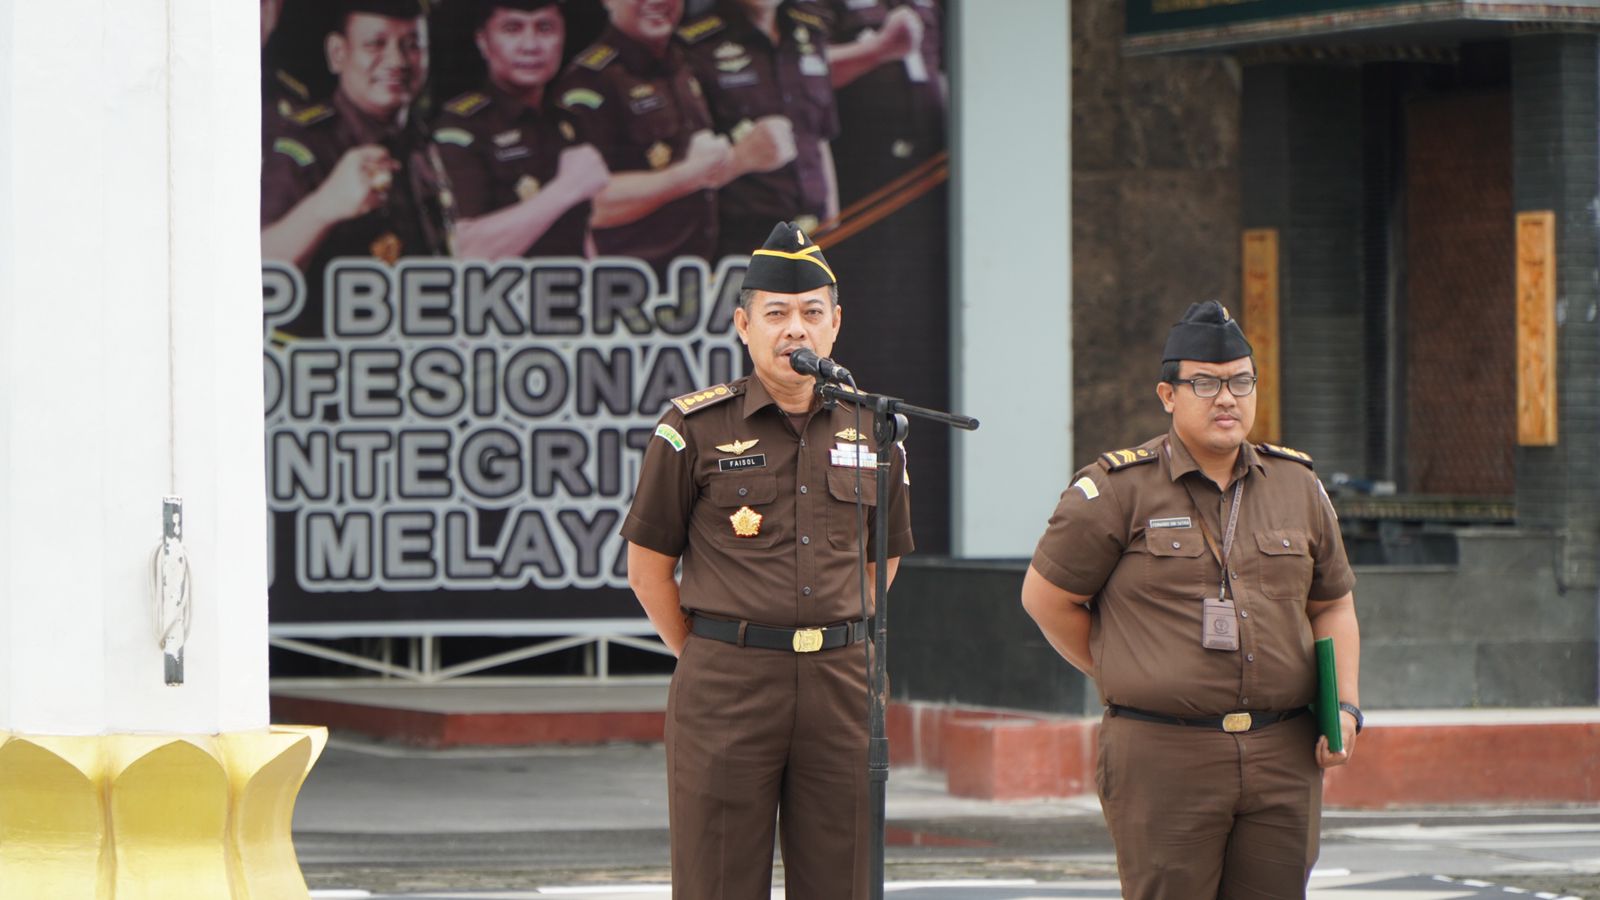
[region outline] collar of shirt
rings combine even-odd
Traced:
[[[763,407],[770,405],[787,414],[772,397],[758,376],[751,374],[742,380],[745,397],[741,411],[744,418],[748,419]],[[815,411],[817,403],[814,396],[811,409]]]
[[[335,90],[332,103],[340,114],[342,123],[354,140],[353,145],[372,144],[383,144],[405,131],[406,118],[404,109],[396,121],[385,122],[372,118],[361,110],[340,90]]]
[[[514,122],[525,117],[535,119],[539,118],[544,112],[544,110],[530,106],[521,98],[504,90],[491,80],[486,80],[482,89],[491,100],[491,112],[501,121]],[[546,98],[550,92],[546,86]]]
[[[1167,463],[1169,476],[1173,482],[1177,482],[1182,476],[1191,472],[1201,472],[1201,468],[1173,429],[1169,429],[1166,444],[1168,451]],[[1242,477],[1251,468],[1264,472],[1264,468],[1257,453],[1252,445],[1247,441],[1240,445],[1238,458],[1234,467],[1233,474],[1235,478]]]
[[[792,35],[784,28],[788,18],[786,14],[791,4],[787,2],[781,4],[775,12],[775,23],[778,34],[777,42],[773,41],[770,36],[756,27],[742,7],[739,0],[719,0],[716,12],[728,25],[726,38],[740,42],[761,41],[768,46],[777,46],[793,40]]]
[[[618,59],[629,72],[643,76],[664,75],[672,69],[671,64],[679,50],[675,38],[669,40],[665,53],[662,57],[658,57],[643,44],[630,37],[612,25],[608,25],[598,42],[615,48],[618,54]]]

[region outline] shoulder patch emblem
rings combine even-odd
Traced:
[[[317,104],[306,108],[293,115],[291,119],[298,124],[306,126],[325,120],[335,115],[335,109],[329,104]]]
[[[597,110],[604,102],[602,95],[592,89],[584,88],[574,88],[564,93],[561,98],[560,105],[569,109],[577,106],[581,106]]]
[[[306,167],[315,161],[315,157],[305,145],[296,140],[286,137],[280,137],[274,141],[273,150],[289,157],[300,167]]]
[[[1258,450],[1267,454],[1296,461],[1310,468],[1314,468],[1312,457],[1304,452],[1283,446],[1267,443],[1256,444]]]
[[[724,384],[706,390],[694,392],[672,399],[673,405],[686,415],[699,410],[729,399],[735,395],[734,391]]]
[[[663,422],[658,425],[654,435],[667,441],[673,448],[675,452],[680,452],[686,447],[686,442],[675,428]]]
[[[1099,490],[1092,480],[1087,475],[1076,480],[1071,487],[1080,490],[1087,500],[1093,500],[1099,496]]]
[[[438,143],[450,144],[462,147],[470,147],[474,141],[473,135],[464,129],[453,127],[444,127],[436,130],[433,135],[434,141]]]
[[[680,39],[687,43],[693,44],[725,28],[726,23],[718,16],[710,15],[690,23],[680,28],[677,33]]]
[[[596,71],[600,71],[617,57],[617,50],[606,45],[597,44],[578,59],[578,65]]]
[[[1105,463],[1108,471],[1114,471],[1131,466],[1155,461],[1159,456],[1152,451],[1143,447],[1137,448],[1109,451],[1100,455],[1100,460]]]
[[[827,30],[824,22],[818,17],[812,14],[796,9],[791,8],[788,12],[789,17],[797,22],[807,25],[815,29],[822,30]]]

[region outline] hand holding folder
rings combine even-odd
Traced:
[[[1343,752],[1342,727],[1333,639],[1329,637],[1316,640],[1315,645],[1319,683],[1317,700],[1314,704],[1321,732],[1327,739],[1328,750],[1333,753]]]

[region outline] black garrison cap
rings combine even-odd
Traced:
[[[497,8],[502,8],[525,12],[533,12],[549,6],[558,6],[566,0],[477,0],[474,16],[475,25],[480,28],[487,22]]]
[[[1163,361],[1188,360],[1207,362],[1225,362],[1253,355],[1253,351],[1237,322],[1219,302],[1211,300],[1191,304],[1180,321],[1172,326],[1165,345]]]
[[[751,262],[743,281],[742,288],[788,294],[797,294],[837,283],[837,279],[821,253],[821,249],[796,224],[781,221],[774,229],[763,247],[753,252]]]

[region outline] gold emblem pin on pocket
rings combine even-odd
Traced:
[[[758,537],[763,516],[745,505],[730,517],[735,535],[739,537]]]

